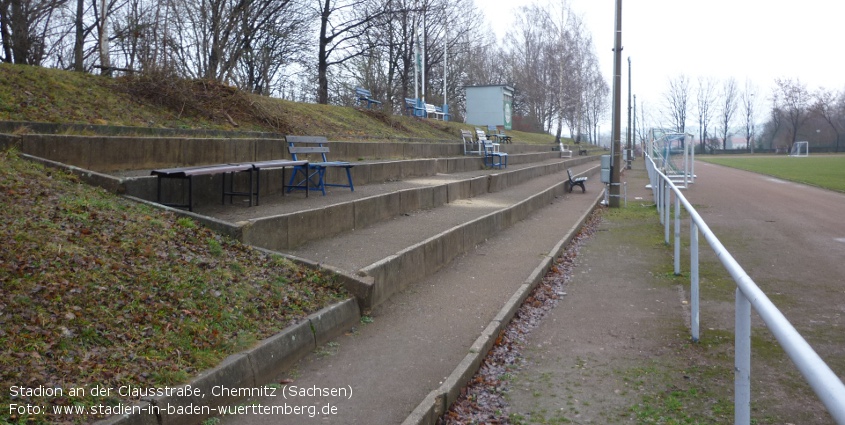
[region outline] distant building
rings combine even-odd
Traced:
[[[466,112],[465,123],[481,127],[494,126],[502,125],[507,130],[512,130],[513,114],[512,108],[514,88],[506,85],[488,85],[484,86],[469,86],[465,87],[466,93]]]

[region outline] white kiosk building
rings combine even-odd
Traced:
[[[506,85],[487,85],[485,86],[469,86],[465,87],[466,93],[466,112],[465,123],[478,126],[497,126],[502,125],[507,130],[512,130],[512,107],[514,88]]]

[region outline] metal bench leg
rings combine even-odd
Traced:
[[[354,192],[354,187],[350,171],[351,167],[346,167],[346,173],[350,189]]]

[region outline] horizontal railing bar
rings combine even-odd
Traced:
[[[690,216],[690,220],[698,227],[698,231],[702,234],[721,263],[735,281],[738,289],[756,311],[800,372],[825,406],[838,425],[845,425],[845,385],[823,360],[812,348],[782,313],[756,284],[719,240],[706,223],[673,182],[652,163],[653,172],[661,181],[661,186],[666,183],[674,193]],[[651,161],[650,157],[646,157],[646,161]],[[651,181],[652,186],[657,182]]]

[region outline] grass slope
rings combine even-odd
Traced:
[[[322,135],[334,140],[357,139],[363,137],[371,139],[410,138],[460,140],[460,129],[473,129],[471,125],[394,115],[382,111],[339,106],[291,102],[242,92],[223,84],[204,80],[181,80],[168,75],[148,75],[114,78],[29,66],[0,63],[0,120],[46,122],[189,129],[249,130],[301,135]],[[547,134],[508,132],[520,143],[552,144],[553,137]]]
[[[712,156],[700,156],[695,158],[708,162],[759,173],[787,180],[841,192],[845,192],[845,155],[816,155],[803,158],[796,158],[781,156],[740,156],[734,157]]]
[[[132,385],[154,388],[176,384],[216,364],[219,360],[283,329],[306,314],[345,297],[339,286],[314,271],[303,269],[280,257],[271,257],[202,228],[186,218],[139,205],[80,183],[72,176],[22,160],[11,151],[0,153],[0,235],[5,242],[0,247],[0,400],[0,405],[64,406],[127,403],[112,397],[11,397],[12,386],[63,388]],[[85,417],[61,415],[18,415],[5,407],[0,413],[0,423],[47,423],[84,421]]]

